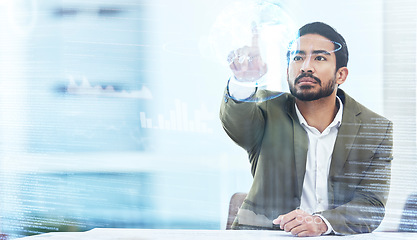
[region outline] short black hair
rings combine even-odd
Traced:
[[[337,32],[334,28],[322,22],[313,22],[305,25],[300,28],[298,32],[298,36],[300,37],[307,34],[318,34],[328,39],[333,42],[335,46],[335,50],[341,48],[337,51],[335,51],[336,61],[336,70],[342,67],[346,67],[348,62],[348,50],[346,42],[342,35]],[[289,64],[290,51],[287,51],[287,58]]]

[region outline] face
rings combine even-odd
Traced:
[[[336,57],[334,53],[334,43],[322,36],[317,34],[306,34],[298,39],[293,45],[290,51],[290,59],[287,74],[287,79],[292,96],[293,95],[298,99],[304,101],[312,101],[329,96],[334,92],[337,87],[336,70]]]

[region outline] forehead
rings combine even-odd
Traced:
[[[335,48],[335,43],[324,37],[320,35],[316,34],[307,34],[298,38],[291,43],[290,50],[292,53],[301,51],[306,53],[310,53],[316,51],[326,51],[330,53],[336,51]]]

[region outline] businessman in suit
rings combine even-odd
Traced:
[[[253,184],[233,223],[232,229],[281,229],[297,236],[314,236],[330,234],[350,234],[371,232],[379,226],[385,214],[385,206],[388,196],[392,155],[392,122],[363,106],[338,87],[346,81],[348,74],[348,50],[344,38],[329,25],[319,22],[313,22],[305,25],[299,29],[299,38],[292,42],[287,54],[287,79],[291,93],[284,93],[278,97],[277,93],[255,88],[242,88],[238,83],[242,81],[256,81],[267,72],[267,66],[259,55],[258,33],[254,30],[252,45],[238,49],[229,55],[230,65],[236,79],[229,80],[221,107],[220,116],[224,129],[231,139],[248,152],[253,178]]]

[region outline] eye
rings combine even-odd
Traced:
[[[302,57],[300,56],[295,56],[293,59],[293,61],[298,61],[302,60]]]
[[[314,59],[316,60],[321,61],[326,61],[327,59],[323,56],[318,56]]]

